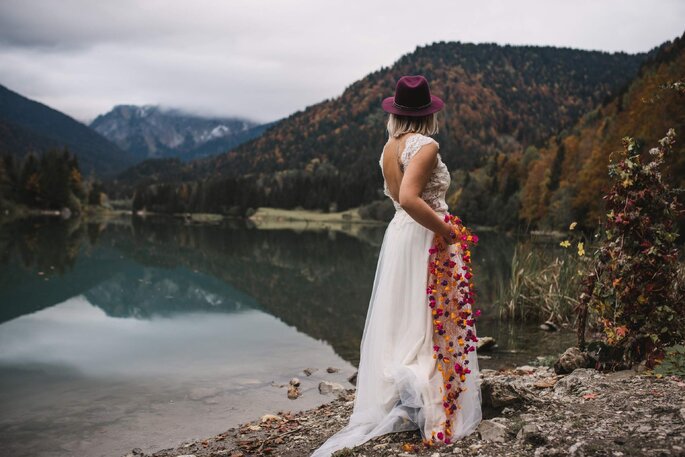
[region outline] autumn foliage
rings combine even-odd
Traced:
[[[586,291],[580,303],[589,305],[589,309],[580,308],[581,313],[590,312],[591,320],[604,332],[608,344],[619,349],[626,364],[647,360],[650,365],[663,356],[665,348],[685,341],[685,291],[676,279],[678,265],[677,230],[676,220],[683,210],[676,191],[665,183],[663,176],[665,162],[674,151],[675,133],[671,128],[665,137],[660,140],[657,147],[651,149],[647,160],[642,159],[637,141],[628,137],[623,139],[624,148],[618,160],[608,165],[611,188],[604,198],[607,209],[598,246],[594,253],[591,271],[585,281]],[[581,322],[584,328],[584,319],[581,315]]]

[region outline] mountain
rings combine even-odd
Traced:
[[[185,167],[195,175],[196,182],[174,187],[176,194],[192,193],[187,202],[202,202],[196,211],[223,211],[227,208],[267,206],[344,209],[382,199],[382,182],[378,160],[387,136],[385,130],[386,114],[380,108],[381,99],[393,93],[397,79],[404,74],[423,74],[430,80],[432,92],[445,100],[446,108],[440,112],[441,130],[436,139],[440,142],[441,155],[451,171],[476,169],[497,153],[512,154],[531,145],[541,146],[553,134],[572,125],[581,115],[613,95],[633,78],[647,54],[612,53],[549,47],[440,42],[418,48],[388,68],[383,68],[350,85],[340,96],[311,106],[284,119],[253,140],[225,153]],[[171,209],[162,199],[174,198],[174,192],[141,189],[138,203],[162,211]],[[209,199],[193,192],[211,193]],[[185,206],[174,203],[174,210]],[[175,171],[173,176],[188,175]]]
[[[45,105],[27,98],[0,84],[0,154],[7,153],[20,158],[30,153],[40,153],[48,149],[66,147],[78,157],[81,169],[87,174],[92,171],[102,176],[112,176],[133,163],[133,157],[85,125],[66,115]]]
[[[96,118],[91,124],[92,128],[115,143],[121,148],[130,152],[139,160],[151,158],[178,157],[187,160],[224,152],[260,135],[268,127],[245,119],[237,118],[210,118],[189,114],[178,110],[149,105],[142,106],[128,105],[117,105],[109,112]]]
[[[657,141],[664,136],[669,128],[675,128],[677,138],[673,153],[667,160],[663,178],[672,186],[685,188],[685,34],[671,42],[665,43],[654,56],[644,63],[635,79],[613,98],[587,113],[571,128],[552,138],[546,146],[539,151],[539,158],[529,165],[523,185],[521,217],[530,224],[558,228],[567,227],[570,222],[576,221],[585,226],[595,226],[604,216],[602,196],[610,184],[607,169],[611,153],[622,149],[621,139],[626,136],[634,137],[642,147],[643,158],[649,157],[647,150],[657,146]],[[680,80],[680,91],[662,87]]]

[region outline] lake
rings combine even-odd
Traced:
[[[263,414],[307,409],[333,399],[318,393],[318,382],[326,380],[352,387],[346,379],[354,373],[376,265],[385,226],[330,231],[259,230],[239,222],[226,222],[216,225],[188,225],[171,218],[119,219],[98,223],[50,218],[33,218],[0,225],[0,444],[5,455],[19,456],[119,456],[138,446],[146,452],[175,445],[184,440],[208,437]],[[575,342],[571,332],[549,333],[539,329],[537,323],[521,324],[500,321],[493,305],[498,285],[509,278],[510,262],[517,240],[501,233],[476,231],[481,240],[472,253],[476,288],[476,307],[483,310],[476,326],[479,336],[495,336],[499,346],[492,352],[478,354],[481,368],[498,368],[534,362],[537,356],[558,354]],[[294,375],[301,379],[301,398],[288,400],[285,385]],[[301,371],[308,367],[317,369],[309,378]],[[340,370],[328,374],[328,366]]]

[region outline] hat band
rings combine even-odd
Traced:
[[[419,110],[429,107],[432,103],[432,100],[428,102],[429,103],[416,107],[412,107],[403,105],[396,103],[393,99],[393,106],[399,109],[410,110],[410,111]]]

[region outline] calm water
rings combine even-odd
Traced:
[[[210,436],[263,413],[310,408],[330,399],[317,393],[318,381],[329,380],[351,387],[345,379],[354,372],[384,226],[354,233],[251,229],[243,226],[188,226],[167,219],[101,224],[35,219],[0,226],[0,444],[3,454],[17,456],[120,456],[136,446],[149,451],[178,444],[182,440]],[[534,325],[500,323],[492,306],[496,284],[507,278],[515,240],[504,235],[484,232],[473,254],[478,306],[484,311],[477,326],[479,335],[495,336],[500,347],[480,360],[481,368],[496,368],[532,362],[537,355],[560,353],[573,342],[572,334],[543,332]],[[302,397],[288,401],[284,384],[295,375],[302,380]],[[305,367],[319,368],[310,378],[301,373]],[[336,373],[325,372],[329,365],[341,369]]]

